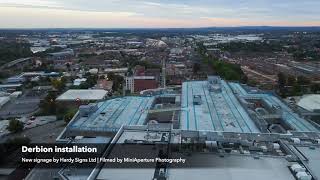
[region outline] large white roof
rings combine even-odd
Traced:
[[[320,108],[320,95],[312,94],[314,95],[307,95],[302,97],[298,103],[298,107],[299,106],[305,109],[310,111],[319,110]]]
[[[1,107],[7,103],[10,99],[10,97],[6,96],[2,97],[0,97],[0,107]]]
[[[107,91],[103,90],[68,90],[68,91],[58,97],[57,100],[60,101],[77,100],[77,99],[84,100],[98,100],[105,99],[103,98],[107,95]]]

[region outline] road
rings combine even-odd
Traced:
[[[1,142],[5,142],[8,138],[21,137],[28,137],[31,141],[31,143],[54,143],[56,138],[61,133],[65,126],[65,122],[63,121],[57,121],[52,123],[51,123],[40,126],[33,128],[25,130],[23,132],[15,134],[12,134],[2,138],[0,141]]]

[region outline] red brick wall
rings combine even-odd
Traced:
[[[156,80],[145,80],[135,79],[135,82],[134,91],[137,92],[148,89],[153,89],[158,88],[158,84]]]

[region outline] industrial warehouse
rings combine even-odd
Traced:
[[[171,91],[169,92],[161,90],[157,92],[152,91],[153,95],[141,96],[130,96],[108,100],[92,104],[81,106],[78,112],[57,140],[62,140],[69,137],[86,136],[110,135],[114,134],[120,129],[122,125],[145,125],[149,123],[172,124],[173,128],[177,129],[197,131],[217,131],[228,132],[251,133],[287,133],[288,131],[307,132],[319,132],[318,125],[302,118],[277,97],[272,94],[259,91],[237,83],[229,83],[216,76],[210,76],[207,81],[191,81],[183,83],[181,91]]]
[[[74,144],[78,143],[103,144],[105,148],[101,153],[101,159],[156,159],[152,161],[136,163],[123,162],[120,167],[114,163],[99,161],[95,168],[83,169],[77,169],[76,165],[69,165],[59,170],[58,175],[64,179],[124,179],[129,172],[131,179],[184,179],[188,177],[193,179],[217,176],[224,180],[239,179],[293,179],[310,180],[320,178],[319,170],[320,139],[319,126],[293,110],[283,101],[274,94],[237,83],[224,81],[219,76],[209,76],[205,81],[188,81],[183,83],[181,89],[162,89],[145,91],[139,96],[125,96],[80,106],[79,110],[56,140],[60,143]],[[170,163],[177,160],[184,163]],[[34,175],[30,172],[29,177]]]

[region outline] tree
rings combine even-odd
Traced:
[[[64,121],[67,123],[69,123],[76,113],[78,111],[75,109],[69,109],[65,115],[64,116]]]
[[[124,80],[124,78],[122,76],[114,74],[115,73],[110,72],[110,74],[109,72],[107,76],[108,80],[109,80],[113,81],[113,85],[112,90],[115,91],[116,91],[122,88],[122,84]]]
[[[52,115],[56,113],[56,104],[55,100],[57,96],[53,92],[49,92],[47,96],[45,98],[40,104],[40,106],[44,114],[48,115]]]
[[[311,85],[311,90],[313,93],[317,93],[320,92],[320,84],[317,84],[315,83]]]
[[[235,52],[250,52],[248,53],[257,52],[269,52],[280,51],[282,50],[282,46],[280,43],[276,42],[272,43],[260,42],[231,42],[229,43],[221,43],[216,46],[216,48],[218,48],[222,50],[222,51]]]
[[[300,85],[296,84],[293,86],[293,91],[292,95],[296,96],[300,96],[302,93],[302,89]]]
[[[156,64],[145,60],[141,61],[140,61],[134,60],[136,61],[132,61],[130,64],[129,62],[130,66],[134,67],[138,65],[145,67],[147,69],[161,69],[162,66],[160,64]]]
[[[22,122],[18,120],[14,119],[9,122],[8,130],[13,133],[19,132],[22,131],[24,126]]]
[[[221,77],[227,80],[229,80],[240,81],[245,82],[247,79],[244,73],[239,65],[233,64],[215,59],[212,59],[208,61],[209,65],[215,72],[217,74]]]
[[[71,71],[71,65],[68,63],[66,63],[67,70],[70,71]]]
[[[0,44],[0,65],[2,65],[11,61],[21,58],[25,57],[29,57],[33,54],[30,49],[30,44],[26,43],[22,43],[10,41],[2,41],[1,39]]]
[[[248,80],[247,83],[249,86],[253,86],[253,87],[258,85],[258,84],[255,80],[251,79],[252,80]]]
[[[303,60],[307,57],[306,52],[300,49],[298,50],[296,50],[293,54],[293,56],[294,60],[298,61],[302,61]]]
[[[278,75],[278,86],[279,92],[282,97],[285,97],[286,96],[286,92],[285,88],[286,84],[286,75],[283,73],[281,71]]]
[[[109,72],[107,75],[108,80],[109,80],[113,81],[115,78],[115,74],[113,72]]]
[[[105,79],[105,77],[106,76],[102,75],[98,78],[101,80]]]
[[[25,146],[30,144],[31,140],[27,137],[14,137],[16,138],[11,138],[7,140],[4,144],[5,144],[5,149],[4,151],[8,153],[12,152],[21,148],[21,146]]]
[[[297,79],[297,84],[300,85],[306,85],[310,84],[310,80],[307,78],[303,76],[298,76]]]
[[[198,63],[194,63],[193,66],[193,73],[196,74],[200,71],[201,67],[202,66]]]
[[[278,75],[278,84],[279,88],[284,88],[286,84],[286,75],[284,73],[280,72]]]
[[[0,72],[0,79],[8,78],[10,76],[9,73],[5,72]]]
[[[8,144],[12,144],[21,145],[26,145],[30,144],[30,140],[31,141],[28,137],[14,137],[16,138],[9,139],[5,142]]]
[[[122,76],[116,75],[115,74],[115,78],[113,80],[113,85],[112,90],[114,91],[118,91],[116,90],[122,89],[124,78]]]
[[[60,92],[65,88],[65,79],[64,81],[61,77],[61,79],[55,79],[51,80],[51,82],[52,86]]]
[[[296,77],[292,76],[288,76],[287,81],[287,85],[290,86],[294,86],[296,83]]]
[[[89,87],[87,88],[90,88],[97,84],[98,76],[96,75],[91,75],[87,76],[86,84],[87,83]]]
[[[86,82],[82,82],[79,86],[78,88],[81,89],[89,89],[90,87],[90,85]]]

